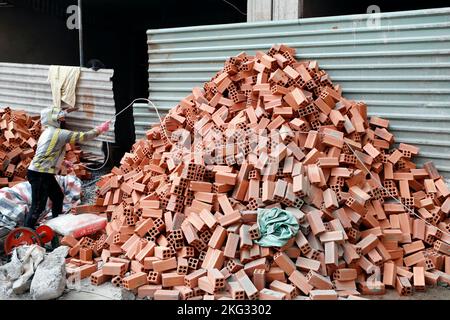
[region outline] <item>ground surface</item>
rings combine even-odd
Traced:
[[[109,283],[97,287],[91,286],[87,279],[82,281],[82,285],[78,289],[67,291],[59,300],[120,300],[124,299],[128,300],[133,299],[133,296],[125,290],[114,287]],[[431,287],[427,288],[426,292],[417,292],[410,296],[399,296],[396,290],[389,289],[387,290],[385,295],[381,296],[362,296],[362,297],[374,300],[450,300],[450,287],[436,286],[438,287]]]
[[[363,297],[374,300],[450,300],[450,288],[448,287],[436,286],[438,287],[431,287],[427,288],[426,292],[416,292],[411,296],[399,296],[396,290],[391,290],[393,289],[386,290],[386,294],[382,296],[363,296]]]
[[[92,204],[95,202],[96,196],[96,192],[97,188],[95,183],[94,182],[104,175],[110,172],[110,168],[104,168],[98,171],[92,171],[92,178],[93,179],[89,180],[82,181],[82,199],[81,197],[82,204]]]
[[[124,289],[115,287],[110,283],[106,283],[102,285],[98,286],[92,286],[89,279],[83,279],[80,284],[73,289],[67,289],[63,295],[58,300],[133,300],[135,299],[134,295],[130,292]]]

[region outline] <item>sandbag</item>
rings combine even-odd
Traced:
[[[107,223],[107,219],[94,214],[80,214],[78,215],[69,214],[65,215],[62,215],[55,218],[46,222],[46,225],[53,229],[56,233],[66,236],[70,235],[76,238],[78,238],[95,233],[96,232],[105,228]]]

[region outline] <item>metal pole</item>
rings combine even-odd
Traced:
[[[78,20],[79,26],[78,24],[79,34],[79,53],[80,63],[80,67],[82,67],[84,66],[84,62],[83,43],[83,32],[82,13],[82,0],[78,0]]]
[[[303,18],[304,16],[304,9],[305,7],[304,0],[300,0],[299,3],[299,14],[298,18]]]

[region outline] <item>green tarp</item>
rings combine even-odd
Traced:
[[[294,216],[288,211],[278,208],[274,208],[270,209],[258,209],[257,221],[261,235],[260,239],[255,242],[263,247],[281,247],[287,243],[287,241],[296,235],[299,229],[298,223]]]

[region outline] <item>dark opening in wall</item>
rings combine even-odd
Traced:
[[[84,23],[84,52],[86,61],[93,58],[101,60],[107,67],[115,69],[114,84],[114,92],[116,104],[116,111],[123,110],[134,98],[148,98],[148,68],[147,39],[146,30],[151,29],[216,24],[246,22],[246,16],[239,11],[246,12],[246,0],[229,0],[228,2],[236,6],[239,10],[222,0],[186,1],[175,0],[155,1],[126,1],[128,2],[99,0],[86,2],[83,7],[83,15],[89,18],[90,22]],[[116,122],[116,136],[118,155],[115,159],[120,159],[124,152],[128,152],[135,141],[133,112],[130,107]]]
[[[116,111],[120,111],[136,98],[148,96],[148,63],[146,30],[150,29],[200,25],[245,22],[247,17],[238,11],[246,12],[246,0],[217,0],[188,1],[176,0],[130,0],[126,1],[112,0],[83,0],[83,24],[84,64],[93,59],[99,59],[107,68],[114,69],[115,74],[113,80]],[[69,30],[66,25],[68,17],[67,7],[77,4],[77,0],[9,0],[13,7],[0,8],[0,61],[7,62],[42,64],[79,65],[78,30]],[[115,125],[116,133],[115,159],[117,164],[124,152],[128,152],[135,141],[133,112],[131,108],[118,118]]]
[[[379,7],[381,12],[385,12],[402,11],[446,7],[450,6],[450,2],[447,0],[426,0],[428,1],[420,0],[401,1],[383,0],[348,0],[344,1],[328,0],[303,0],[303,17],[314,17],[333,16],[355,14],[359,14],[372,13],[367,10],[371,5],[375,5]]]

